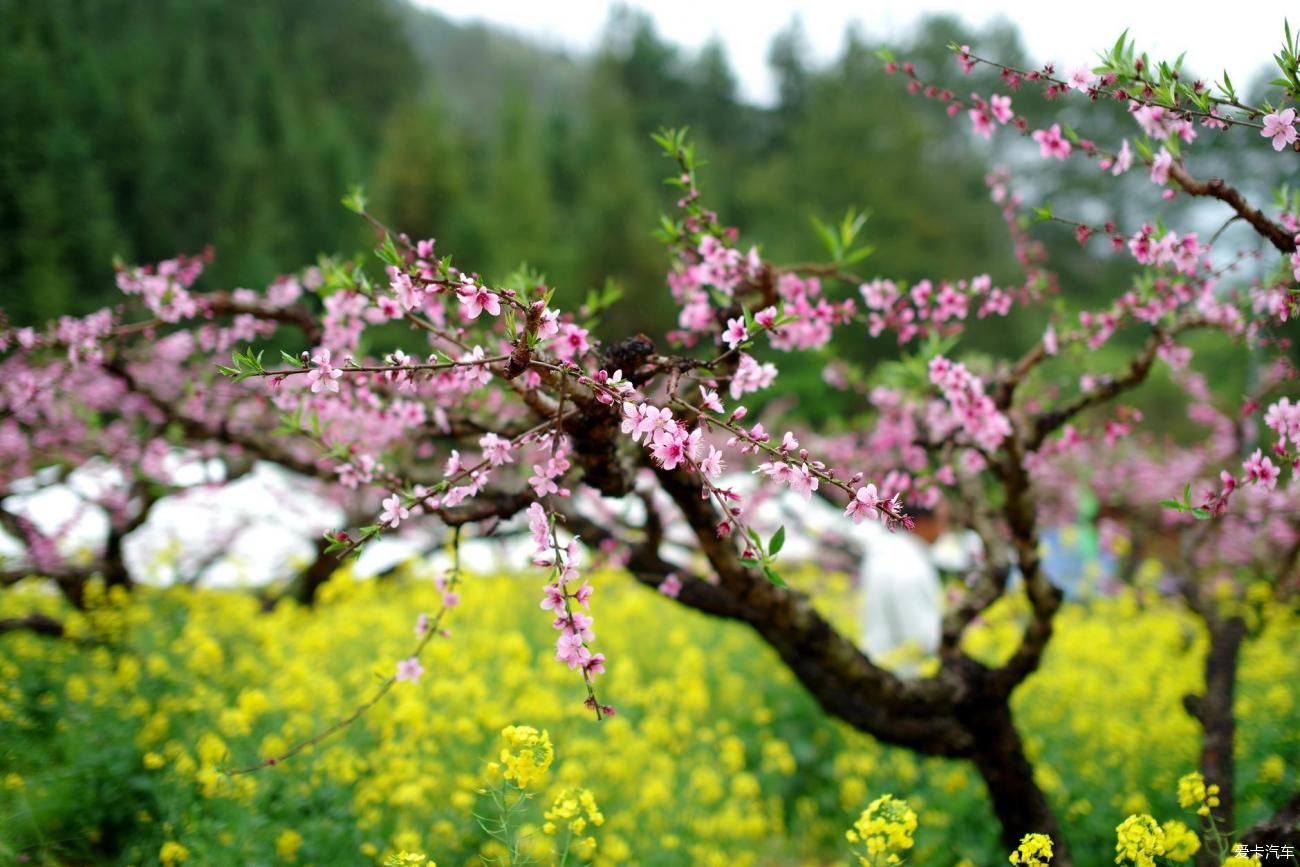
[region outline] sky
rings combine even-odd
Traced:
[[[1032,57],[1041,62],[1054,61],[1061,70],[1093,62],[1097,51],[1111,46],[1125,27],[1152,59],[1174,59],[1185,50],[1189,66],[1217,78],[1226,67],[1235,84],[1247,82],[1282,42],[1283,18],[1288,12],[1300,22],[1300,8],[1278,0],[1233,0],[1230,15],[1203,13],[1200,3],[1094,1],[1084,4],[1023,0],[960,3],[953,0],[912,0],[906,3],[885,3],[878,0],[822,0],[800,3],[787,0],[717,0],[648,0],[630,4],[652,12],[661,35],[674,43],[696,49],[714,36],[722,38],[746,99],[760,103],[771,103],[774,87],[765,59],[770,39],[798,14],[817,62],[828,62],[838,53],[846,26],[855,21],[869,38],[887,38],[905,34],[908,26],[924,13],[956,11],[969,22],[981,25],[1001,16],[1018,23]],[[579,53],[595,46],[613,3],[608,0],[570,0],[549,3],[514,0],[414,0],[459,22],[480,21],[503,26],[551,45]]]

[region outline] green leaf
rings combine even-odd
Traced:
[[[367,209],[367,200],[362,187],[359,185],[352,187],[348,194],[341,200],[343,205],[349,210],[357,214],[364,214]]]
[[[404,259],[390,235],[385,233],[384,241],[380,248],[376,251],[376,255],[387,264],[399,268],[404,268],[406,263]]]
[[[838,237],[832,229],[815,216],[811,216],[811,220],[815,230],[833,260],[838,261],[841,254],[841,250]]]
[[[843,265],[851,265],[861,261],[874,254],[876,248],[872,245],[864,245],[853,250],[846,255],[843,259]]]
[[[1164,499],[1159,502],[1159,505],[1164,508],[1174,509],[1179,511],[1183,511],[1183,505],[1178,501],[1170,499]]]
[[[768,545],[768,553],[770,557],[775,557],[783,547],[785,540],[785,529],[782,524],[771,538]]]
[[[326,531],[322,536],[329,541],[324,553],[331,554],[343,550],[352,544],[351,540],[346,538],[342,540],[338,539],[335,531]]]
[[[1117,63],[1122,61],[1125,53],[1125,44],[1128,33],[1127,27],[1120,35],[1116,41],[1112,50],[1112,55]]]
[[[788,584],[784,580],[774,569],[767,565],[763,565],[763,572],[770,582],[779,587],[788,587]]]

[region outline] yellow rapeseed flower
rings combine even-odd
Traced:
[[[1130,816],[1117,827],[1116,864],[1131,863],[1137,867],[1155,867],[1155,856],[1165,854],[1165,838],[1163,829],[1151,816],[1144,814]]]
[[[910,849],[914,844],[913,835],[917,827],[917,815],[904,801],[887,794],[874,800],[860,816],[846,836],[850,843],[862,843],[866,854],[858,853],[859,863],[863,865],[873,865],[878,863],[895,864],[900,862],[899,853]]]
[[[1184,775],[1178,782],[1178,799],[1180,807],[1187,809],[1195,807],[1198,814],[1202,816],[1209,816],[1211,808],[1218,807],[1220,803],[1219,795],[1220,789],[1218,785],[1214,784],[1206,785],[1203,775],[1198,771]]]
[[[506,780],[512,781],[521,789],[541,780],[551,765],[554,755],[548,731],[539,732],[532,727],[511,725],[502,730],[501,734],[508,744],[500,753],[500,762],[505,768],[504,776]]]
[[[1050,863],[1052,856],[1052,840],[1048,835],[1037,833],[1033,833],[1024,835],[1017,850],[1009,856],[1010,863],[1027,867],[1045,867]]]
[[[1166,857],[1175,862],[1187,862],[1201,849],[1201,842],[1198,836],[1182,822],[1177,820],[1170,820],[1163,823],[1162,828],[1165,838]]]
[[[291,862],[296,860],[298,851],[304,842],[302,835],[293,829],[286,829],[276,839],[276,848],[277,854],[282,860]]]
[[[185,846],[175,841],[167,841],[162,846],[159,855],[162,864],[167,867],[184,862],[189,858],[190,852]]]
[[[384,867],[436,867],[435,863],[428,860],[427,856],[422,853],[408,852],[404,851],[390,856],[384,860]]]

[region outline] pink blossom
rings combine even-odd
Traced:
[[[1068,87],[1086,93],[1094,84],[1097,80],[1097,76],[1087,67],[1079,67],[1072,71],[1067,82]]]
[[[394,494],[382,501],[384,510],[379,517],[379,522],[393,528],[398,527],[401,521],[409,518],[409,511],[398,494]]]
[[[427,614],[421,612],[417,618],[414,631],[416,638],[422,638],[428,633],[430,626],[430,621]]]
[[[543,340],[551,338],[559,334],[559,315],[558,311],[547,309],[542,312],[538,326],[537,337]]]
[[[424,291],[422,287],[416,285],[409,274],[403,271],[390,267],[390,286],[401,309],[409,311],[418,308],[422,305]],[[389,318],[398,318],[390,316]]]
[[[856,491],[854,497],[849,503],[845,511],[845,516],[852,519],[855,524],[859,524],[863,519],[876,520],[880,517],[879,507],[881,502],[878,496],[877,487],[873,484],[867,484]]]
[[[703,407],[720,414],[724,412],[724,408],[716,391],[700,386],[699,388],[701,395]]]
[[[594,653],[583,665],[583,670],[586,675],[592,676],[605,673],[606,656],[602,653]],[[607,716],[611,715],[612,708],[605,706],[602,712]]]
[[[1053,326],[1049,325],[1044,335],[1043,340],[1044,351],[1050,356],[1055,356],[1059,349],[1057,336]]]
[[[728,320],[727,328],[722,334],[723,341],[727,343],[728,347],[733,350],[749,338],[749,336],[743,319],[739,318],[733,318]]]
[[[1279,152],[1296,141],[1298,134],[1295,125],[1297,111],[1293,108],[1288,108],[1279,112],[1274,112],[1264,116],[1261,136],[1272,139],[1273,148]]]
[[[1069,155],[1072,149],[1071,144],[1062,137],[1060,125],[1055,123],[1048,130],[1036,130],[1031,137],[1040,144],[1040,156],[1045,159],[1054,157],[1059,160],[1065,160]]]
[[[471,320],[476,319],[485,311],[491,316],[498,316],[500,312],[500,300],[496,294],[484,286],[474,284],[471,280],[466,282],[456,290],[460,302],[467,318]]]
[[[804,463],[794,472],[789,480],[789,484],[792,490],[802,495],[805,501],[810,501],[812,492],[819,488],[819,478],[811,472],[807,463]]]
[[[1279,435],[1283,440],[1290,439],[1300,441],[1300,402],[1292,404],[1289,398],[1284,397],[1269,406],[1264,417],[1265,425]]]
[[[930,380],[940,388],[949,405],[947,424],[957,430],[962,430],[978,445],[986,451],[994,451],[1011,432],[1011,424],[1005,415],[998,411],[991,398],[984,394],[982,382],[968,371],[964,364],[952,362],[942,356],[936,356],[929,364]]]
[[[549,584],[544,587],[544,597],[539,606],[544,610],[549,610],[553,611],[557,614],[561,614],[565,609],[565,603],[566,597],[563,589],[557,584]]]
[[[342,377],[342,371],[331,365],[331,350],[327,348],[321,348],[312,357],[312,363],[317,365],[307,373],[307,379],[311,384],[311,392],[316,393],[323,391],[338,393],[340,389],[338,380]]]
[[[575,635],[585,641],[593,641],[595,637],[591,627],[595,621],[592,617],[579,611],[575,611],[570,614],[562,614],[553,621],[553,627],[564,632]]]
[[[744,394],[761,390],[770,386],[775,379],[777,372],[776,366],[770,363],[759,364],[752,356],[742,353],[737,369],[732,378],[730,389],[730,393],[733,399],[738,399]]]
[[[1117,176],[1125,172],[1131,167],[1133,158],[1133,153],[1129,146],[1127,139],[1123,139],[1121,149],[1113,160],[1103,160],[1102,169],[1109,168],[1113,175]]]
[[[1010,96],[994,94],[990,98],[990,109],[993,116],[1000,124],[1005,125],[1013,119],[1014,113],[1011,107],[1012,101]]]
[[[716,479],[721,476],[725,468],[725,463],[722,458],[722,452],[710,444],[708,451],[708,455],[699,463],[699,469],[702,475],[709,479]]]
[[[573,323],[563,323],[559,328],[559,334],[550,345],[556,356],[565,361],[574,361],[589,351],[590,347],[588,339],[589,331]]]
[[[1261,449],[1256,449],[1249,459],[1243,463],[1246,479],[1250,482],[1261,484],[1268,490],[1274,490],[1281,471],[1268,457],[1263,456]]]
[[[680,431],[661,431],[655,435],[654,445],[652,451],[653,459],[666,470],[672,470],[688,458],[686,449],[685,438]]]
[[[993,131],[989,115],[983,108],[971,108],[967,112],[975,133],[987,140],[991,139]]]
[[[676,573],[669,573],[660,583],[657,590],[662,594],[674,599],[678,598],[683,585],[680,579]]]
[[[970,55],[970,45],[963,45],[960,52],[955,56],[962,69],[963,73],[968,75],[972,73],[976,64],[976,60]]]
[[[538,464],[533,465],[534,475],[530,476],[528,480],[529,485],[533,487],[536,496],[540,498],[552,493],[558,494],[560,489],[554,480],[561,473],[557,469],[555,461],[551,459],[545,466]]]
[[[568,664],[571,670],[575,669],[586,664],[592,657],[590,651],[585,647],[581,636],[567,631],[557,637],[556,648],[556,660]]]
[[[1151,169],[1151,178],[1152,182],[1162,186],[1167,182],[1170,169],[1173,163],[1173,156],[1167,149],[1162,147],[1160,152],[1153,161]]]
[[[540,503],[534,502],[528,508],[529,528],[533,540],[539,553],[548,550],[550,546],[550,528],[548,516],[544,508]]]
[[[585,607],[589,607],[589,601],[595,590],[590,583],[584,582],[573,595],[573,599]]]
[[[648,442],[652,441],[659,433],[675,429],[677,424],[672,417],[672,409],[667,407],[659,408],[649,404],[640,406],[640,417],[633,437],[634,441],[638,440],[639,434],[646,434]]]
[[[465,389],[469,390],[487,385],[491,382],[492,374],[487,365],[482,363],[486,356],[481,345],[475,345],[472,351],[462,354],[456,361],[467,366],[459,369]]]
[[[491,466],[495,467],[514,462],[511,453],[512,446],[510,441],[501,437],[494,433],[490,432],[480,438],[479,442],[484,458],[488,460]]]
[[[416,656],[398,661],[396,668],[395,680],[399,682],[408,681],[413,683],[418,681],[424,672],[424,669]]]

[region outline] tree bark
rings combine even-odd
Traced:
[[[1071,867],[1071,858],[1061,830],[1044,792],[1038,787],[1010,710],[1010,693],[1023,677],[1008,680],[1003,669],[992,670],[958,651],[945,658],[936,677],[914,681],[901,679],[873,664],[852,641],[839,634],[802,593],[778,587],[740,563],[733,544],[715,533],[718,516],[710,502],[702,497],[699,478],[685,472],[655,469],[661,485],[680,509],[717,576],[717,589],[730,600],[727,614],[750,625],[771,646],[824,710],[883,742],[909,748],[924,755],[971,759],[987,786],[1004,844],[1015,849],[1024,833],[1047,833],[1053,839],[1056,867]],[[679,601],[691,603],[685,591]]]
[[[986,786],[993,809],[1001,828],[1001,839],[1004,849],[1012,852],[1027,833],[1042,833],[1051,837],[1054,849],[1052,864],[1056,867],[1070,867],[1071,858],[1059,825],[1045,794],[1035,781],[1032,765],[1026,755],[1008,703],[1004,698],[974,702],[969,708],[959,710],[959,715],[974,737],[975,747],[971,757]]]
[[[1267,845],[1290,846],[1300,851],[1300,792],[1290,798],[1275,814],[1247,830],[1240,836],[1240,842],[1248,846]]]
[[[324,585],[342,564],[337,554],[325,552],[330,543],[328,539],[322,538],[315,542],[315,557],[311,564],[298,575],[294,596],[299,603],[306,606],[313,605],[320,587]]]
[[[1211,809],[1211,818],[1224,833],[1231,833],[1235,826],[1235,769],[1234,752],[1236,723],[1233,707],[1234,703],[1238,656],[1246,631],[1245,623],[1239,616],[1224,620],[1211,613],[1204,615],[1209,632],[1209,647],[1205,662],[1205,694],[1201,696],[1189,695],[1184,698],[1184,704],[1188,711],[1201,725],[1203,733],[1200,767],[1207,784],[1219,785],[1219,806]],[[1203,848],[1198,858],[1198,865],[1214,865],[1215,859]]]

